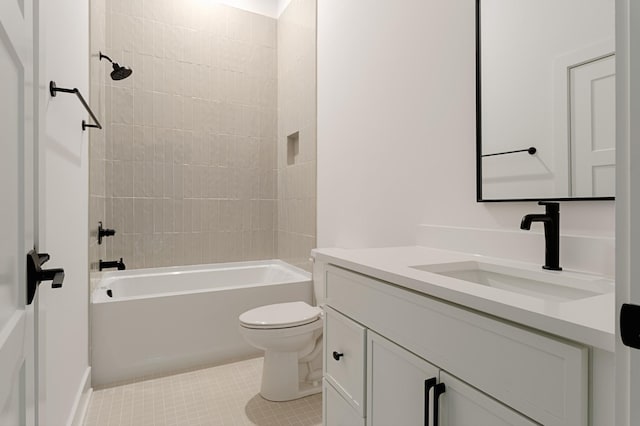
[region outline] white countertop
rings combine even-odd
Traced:
[[[530,271],[542,271],[539,265],[458,252],[448,251],[416,246],[366,249],[345,249],[333,248],[312,250],[317,261],[325,262],[404,287],[408,289],[571,340],[611,352],[615,352],[615,338],[614,313],[615,301],[614,282],[607,280],[611,287],[611,292],[577,300],[562,302],[546,301],[539,298],[481,285],[414,268],[410,266],[466,261],[482,261]],[[569,270],[559,271],[543,271],[547,274],[604,278]]]

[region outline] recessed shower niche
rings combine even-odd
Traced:
[[[98,260],[124,259],[128,269],[278,258],[309,270],[309,251],[315,247],[315,161],[315,36],[315,0],[293,0],[277,19],[218,3],[198,0],[129,2],[113,0],[91,0],[91,72],[90,105],[105,122],[105,131],[90,133],[90,258],[92,270],[97,270]],[[133,75],[117,82],[109,78],[110,69],[100,62],[100,52],[132,68]],[[116,235],[97,245],[97,222],[117,230]],[[289,154],[290,146],[299,154]]]
[[[296,161],[296,157],[298,156],[299,152],[299,131],[287,136],[287,165],[294,165]]]

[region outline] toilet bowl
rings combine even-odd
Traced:
[[[265,399],[273,401],[288,401],[321,392],[322,367],[313,370],[312,363],[321,356],[322,341],[322,309],[300,301],[262,306],[245,312],[239,316],[240,333],[250,345],[265,351],[261,389],[260,393]]]

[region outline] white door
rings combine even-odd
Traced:
[[[433,413],[426,411],[427,407],[433,407],[429,400],[429,393],[426,381],[432,380],[431,388],[436,384],[439,371],[436,367],[388,340],[370,331],[367,334],[368,345],[367,354],[367,426],[386,426],[390,425],[401,426],[427,425],[426,416],[433,419]]]
[[[615,56],[611,55],[570,69],[571,155],[572,197],[593,197],[614,196],[615,192]]]
[[[617,111],[616,134],[617,165],[616,182],[616,312],[619,313],[623,303],[640,305],[640,43],[637,42],[640,29],[640,11],[635,0],[616,0],[616,101]],[[621,340],[619,324],[619,315],[616,316],[616,426],[640,426],[640,350],[624,346]]]
[[[34,314],[33,305],[26,305],[26,254],[34,245],[34,218],[33,210],[34,192],[33,141],[35,112],[34,108],[33,39],[33,13],[31,0],[1,0],[0,5],[0,137],[2,148],[0,160],[0,425],[35,425]]]

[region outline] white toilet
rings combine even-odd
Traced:
[[[322,370],[321,366],[323,314],[322,308],[313,306],[301,301],[262,306],[245,312],[239,316],[240,332],[248,343],[265,351],[262,381],[260,394],[267,400],[276,401],[288,401],[321,392]],[[319,291],[314,287],[317,301]]]

